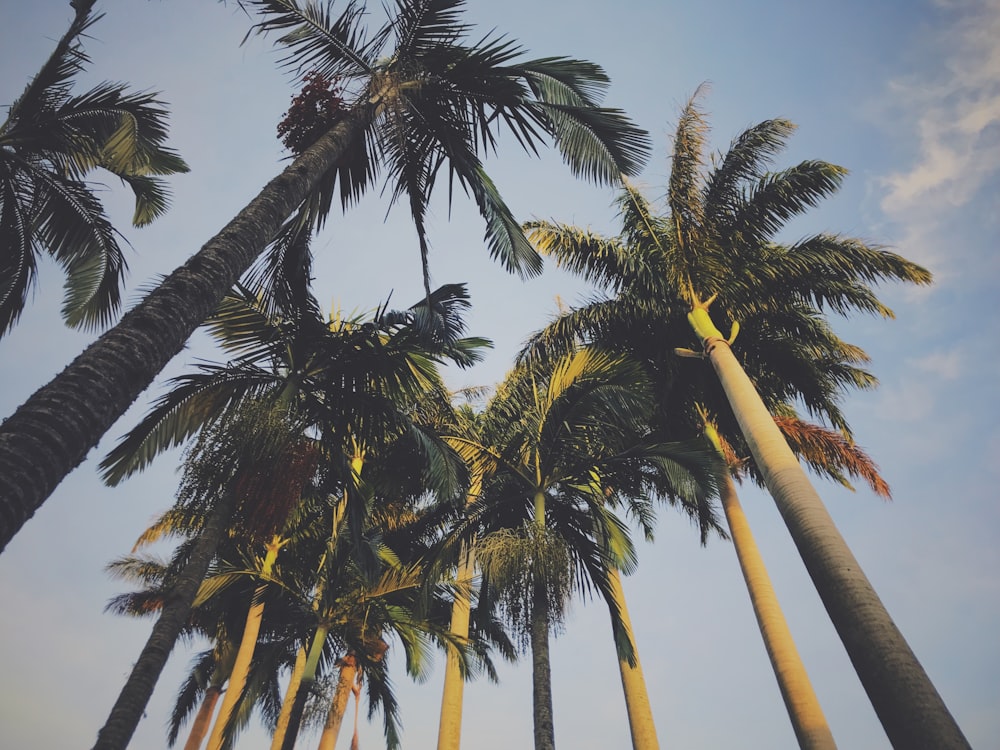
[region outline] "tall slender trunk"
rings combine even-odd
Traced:
[[[617,570],[613,569],[609,572],[610,590],[618,608],[621,625],[632,644],[634,659],[634,666],[619,656],[618,661],[626,706],[632,743],[634,750],[659,750],[659,745],[648,693],[634,638],[631,621],[627,609],[620,574]]]
[[[207,750],[219,750],[223,745],[226,729],[241,698],[245,688],[256,647],[265,607],[262,598],[267,586],[262,584],[255,590],[247,616],[241,641],[236,655],[223,701],[208,741]],[[270,575],[282,545],[279,537],[275,536],[267,546],[261,569],[262,576]]]
[[[305,151],[274,179],[230,222],[111,329],[102,335],[50,382],[38,390],[0,426],[0,551],[46,500],[65,476],[81,463],[97,442],[148,386],[263,250],[285,221],[348,148],[371,115],[374,105],[364,102]]]
[[[282,704],[271,743],[270,750],[280,750],[287,730],[296,696],[300,687],[306,664],[307,651],[304,646],[298,649],[289,682]]]
[[[554,750],[554,717],[552,701],[549,637],[548,603],[544,584],[535,584],[534,602],[532,608],[530,628],[530,640],[532,656],[533,713],[534,717],[534,750]]]
[[[316,675],[320,658],[329,628],[325,625],[319,625],[310,646],[302,679],[291,709],[288,726],[283,739],[281,750],[293,750],[300,727],[305,704],[316,680]]]
[[[339,662],[340,673],[338,681],[324,727],[319,741],[318,750],[334,750],[349,699],[352,693],[357,673],[357,666],[355,656],[347,653]]]
[[[709,302],[696,305],[689,318],[720,380],[767,487],[772,496],[893,747],[899,750],[955,750],[969,747],[969,743],[870,584],[742,367],[708,315]]]
[[[184,750],[199,750],[209,730],[217,702],[222,693],[222,686],[213,684],[207,688],[198,712],[193,722]]]
[[[460,746],[464,688],[464,679],[460,655],[449,649],[447,653],[437,748],[441,750],[459,750]],[[460,552],[456,580],[457,587],[452,609],[449,632],[456,639],[463,642],[468,639],[471,607],[471,588],[475,567],[474,551],[463,545]],[[467,505],[475,501],[481,492],[482,476],[475,476],[467,498]]]
[[[802,750],[835,750],[836,744],[796,647],[738,497],[732,478],[728,477],[722,488],[721,499],[733,542],[763,640],[799,745]]]
[[[125,750],[146,707],[169,655],[189,615],[192,605],[235,506],[235,498],[232,493],[224,493],[213,510],[183,571],[180,575],[150,635],[96,740],[93,750]]]

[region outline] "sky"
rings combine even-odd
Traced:
[[[606,104],[622,108],[653,137],[654,153],[639,182],[652,200],[663,197],[672,129],[679,109],[703,82],[714,148],[721,150],[745,127],[772,117],[786,117],[800,126],[778,166],[818,157],[851,170],[842,191],[788,228],[794,237],[829,230],[887,246],[932,270],[936,283],[920,290],[888,285],[879,291],[897,319],[834,319],[835,331],[870,354],[880,389],[846,397],[843,407],[861,445],[874,457],[893,490],[892,502],[816,480],[827,508],[902,632],[974,748],[1000,748],[1000,504],[1000,409],[997,293],[1000,287],[1000,0],[847,0],[838,3],[627,0],[605,3],[556,0],[469,1],[467,14],[476,38],[493,29],[521,42],[530,57],[565,55],[599,62],[612,77]],[[0,746],[30,750],[90,746],[152,625],[103,613],[105,602],[124,588],[103,571],[172,500],[177,454],[166,454],[144,473],[110,490],[97,479],[96,463],[142,415],[165,381],[197,361],[222,359],[200,333],[0,554]],[[202,0],[98,0],[105,14],[85,44],[93,62],[79,90],[109,78],[161,93],[171,110],[170,141],[192,168],[171,180],[173,203],[170,213],[142,231],[128,227],[128,194],[110,180],[99,191],[130,245],[127,299],[132,303],[215,234],[286,162],[274,131],[295,91],[268,39],[244,39],[251,22],[235,5]],[[640,566],[624,585],[663,748],[785,748],[795,744],[730,544],[714,538],[703,548],[688,521],[664,508],[654,544],[639,544]],[[476,207],[458,194],[452,206],[436,199],[429,223],[434,284],[467,281],[472,297],[471,334],[492,338],[496,347],[481,365],[448,375],[452,388],[497,383],[525,337],[588,292],[586,286],[551,269],[525,283],[489,260]],[[802,657],[840,748],[882,750],[888,743],[769,496],[748,486],[740,494]],[[366,312],[388,299],[401,308],[421,296],[418,247],[406,215],[375,190],[344,215],[335,214],[316,242],[315,292],[325,309]],[[588,750],[629,746],[628,730],[605,606],[577,600],[552,652],[556,743]],[[0,340],[0,417],[9,414],[94,339],[93,333],[66,330],[58,318],[62,281],[58,267],[47,263],[18,329]],[[576,181],[554,153],[525,157],[507,145],[486,167],[519,219],[555,219],[614,233],[613,190]],[[480,750],[531,746],[530,663],[502,667],[499,685],[480,680],[466,686],[463,746]],[[67,2],[0,0],[0,103],[11,103],[48,55],[72,16]],[[436,741],[443,659],[421,684],[405,676],[398,644],[392,651],[406,748],[432,747]],[[177,647],[131,744],[137,750],[165,747],[165,718],[193,650]],[[361,727],[362,748],[384,746],[378,719]],[[240,747],[267,747],[267,735],[253,723]],[[370,3],[373,24],[384,18],[381,4]]]

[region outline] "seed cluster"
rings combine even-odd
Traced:
[[[295,154],[299,154],[315,142],[322,134],[335,125],[342,116],[346,108],[343,96],[343,89],[338,78],[329,78],[316,71],[305,74],[303,89],[292,101],[277,129],[277,135],[284,145]]]

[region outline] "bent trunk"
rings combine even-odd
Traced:
[[[222,746],[226,729],[244,691],[250,670],[264,613],[265,606],[262,599],[266,586],[262,585],[255,590],[246,620],[242,637],[234,662],[226,692],[207,745],[207,750],[219,750]],[[267,546],[266,553],[261,569],[262,574],[266,577],[270,574],[281,547],[280,539],[276,536]]]
[[[720,380],[744,436],[807,569],[893,747],[899,750],[958,750],[970,746],[920,664],[870,584],[764,404],[727,343],[709,319],[707,303],[696,305],[689,318]]]
[[[347,704],[353,689],[357,672],[356,659],[352,654],[348,654],[338,661],[340,671],[338,681],[327,717],[320,739],[318,750],[334,750],[345,713]]]
[[[618,661],[626,706],[632,743],[634,750],[658,750],[659,748],[650,702],[626,605],[620,574],[615,568],[609,571],[609,582],[612,596],[618,608],[621,625],[632,644],[634,665],[629,665],[628,661],[619,657]]]
[[[733,542],[763,640],[799,745],[802,750],[835,750],[836,745],[784,617],[763,561],[738,498],[735,486],[731,478],[727,477],[721,492],[721,499]]]
[[[234,219],[115,325],[93,343],[56,377],[37,391],[0,426],[0,552],[67,474],[80,464],[109,428],[143,392],[274,237],[281,226],[350,145],[369,118],[371,105],[366,104],[350,113],[274,178]]]
[[[233,493],[224,493],[213,510],[185,568],[179,577],[167,601],[106,722],[98,734],[93,750],[125,750],[146,707],[169,655],[190,613],[191,608],[235,505]]]

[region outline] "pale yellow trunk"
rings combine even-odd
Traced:
[[[836,748],[835,742],[789,630],[761,556],[740,503],[732,478],[728,478],[721,492],[722,503],[740,565],[764,642],[800,747],[804,750],[832,750]]]
[[[287,730],[293,705],[305,670],[307,654],[305,647],[300,647],[297,652],[289,682],[282,704],[271,743],[270,750],[280,750]]]
[[[689,317],[720,380],[757,465],[876,712],[895,750],[956,750],[970,747],[953,717],[867,579],[819,497],[734,354],[707,314],[709,302],[697,305]]]
[[[338,681],[317,750],[334,750],[335,746],[346,710],[347,704],[353,689],[357,672],[356,661],[353,656],[348,655],[341,661],[339,677]]]
[[[439,725],[438,750],[459,750],[460,744],[464,689],[464,679],[461,666],[461,657],[450,648],[447,652],[443,693]],[[451,615],[450,634],[461,642],[468,640],[471,605],[471,587],[474,574],[475,562],[473,550],[462,547],[456,579],[457,587]],[[467,498],[467,505],[475,501],[481,492],[482,478],[475,476]]]
[[[208,741],[207,750],[220,750],[224,740],[224,732],[246,685],[264,612],[264,601],[258,601],[250,606],[242,638],[239,646],[223,701]],[[281,547],[279,540],[276,536],[267,546],[266,553],[261,570],[265,576],[270,574]],[[255,591],[254,599],[258,599],[263,592],[263,585]]]
[[[649,697],[640,662],[631,622],[627,609],[619,572],[611,569],[609,576],[609,581],[612,595],[618,607],[621,623],[633,647],[634,666],[630,666],[625,659],[618,659],[632,742],[633,750],[658,750],[659,748]]]

